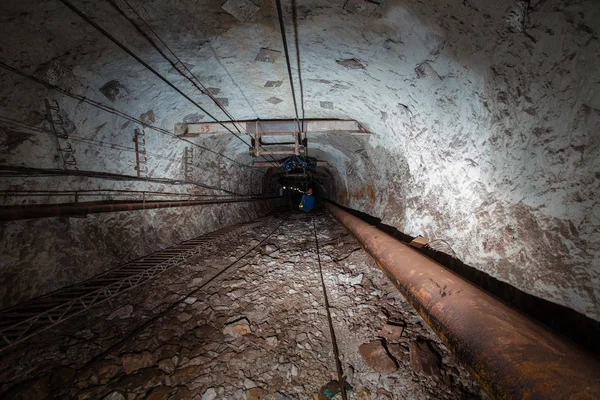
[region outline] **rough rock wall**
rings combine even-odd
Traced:
[[[271,207],[268,201],[176,208],[168,209],[94,214],[81,218],[47,218],[0,223],[0,240],[3,244],[0,265],[0,281],[4,282],[0,289],[0,307],[7,307],[81,281],[137,258],[203,234],[244,221],[249,221],[267,213]]]
[[[557,2],[547,2],[529,13],[526,21],[515,26],[510,18],[504,25],[497,22],[500,15],[487,15],[481,10],[472,10],[456,20],[446,18],[439,24],[446,32],[445,47],[415,69],[406,101],[389,111],[390,119],[385,122],[390,135],[378,137],[369,156],[376,161],[406,157],[407,165],[387,163],[378,170],[384,171],[385,181],[377,187],[377,193],[387,193],[387,201],[373,202],[367,208],[411,235],[422,234],[432,239],[444,239],[462,260],[527,292],[570,307],[595,319],[600,319],[600,263],[598,195],[600,166],[600,109],[597,95],[600,72],[592,66],[600,53],[597,35],[599,24],[599,8],[588,1],[569,6]],[[512,9],[503,16],[514,18],[518,10]]]
[[[309,118],[356,118],[374,134],[367,144],[359,147],[345,139],[316,142],[312,153],[331,163],[339,202],[381,217],[408,234],[444,239],[464,262],[531,293],[567,306],[600,320],[600,265],[598,197],[600,104],[598,98],[599,12],[598,2],[550,0],[541,2],[453,1],[388,1],[382,2],[300,0],[296,2],[297,28],[292,24],[290,3],[284,3],[295,83],[299,77],[294,43],[298,42],[304,99],[302,114]],[[32,5],[12,0],[2,3],[2,61],[169,130],[178,122],[211,121],[210,117],[187,102],[58,2],[44,0]],[[294,113],[274,7],[271,1],[257,1],[240,14],[216,1],[186,2],[154,1],[129,1],[210,90],[225,101],[236,119],[292,118]],[[164,59],[131,22],[107,2],[81,1],[74,2],[95,20],[219,118],[224,116]],[[86,140],[98,140],[130,147],[133,123],[60,96],[61,104]],[[40,99],[47,95],[12,74],[0,69],[4,85],[0,102],[4,112],[40,127]],[[155,158],[152,162],[154,176],[181,176],[177,161],[159,161],[161,157],[179,158],[184,145],[155,132]],[[37,136],[4,143],[6,150],[18,160],[52,163],[52,146]],[[92,153],[98,165],[131,171],[131,153],[126,162],[102,149]],[[220,139],[220,148],[244,162],[245,145],[235,139]],[[116,2],[138,27],[142,23],[125,4]],[[248,179],[239,174],[230,186],[237,189]],[[198,176],[209,178],[214,168],[202,168]],[[204,143],[212,145],[217,138],[208,138]]]
[[[174,137],[172,128],[176,122],[192,122],[201,117],[193,106],[178,111],[173,108],[172,93],[164,94],[155,77],[143,75],[144,68],[132,63],[78,20],[63,6],[55,2],[23,5],[18,2],[2,3],[2,61],[35,78],[69,92],[71,96],[3,69],[1,73],[3,82],[0,92],[0,161],[2,165],[49,169],[63,169],[50,124],[45,119],[44,99],[49,99],[54,110],[55,127],[67,137],[58,139],[62,148],[73,149],[74,164],[66,169],[136,176],[134,129],[145,129],[146,170],[141,176],[170,182],[148,182],[80,177],[34,177],[0,178],[2,190],[36,191],[43,190],[126,190],[168,192],[175,195],[160,198],[182,199],[181,194],[210,197],[260,194],[263,172],[249,168],[244,144],[230,137],[208,137],[185,142]],[[128,261],[187,239],[233,224],[254,219],[269,212],[274,205],[269,201],[89,215],[83,218],[50,218],[2,223],[0,227],[1,256],[0,269],[0,307],[6,307],[83,280]],[[69,202],[73,198],[49,196],[23,197],[2,196],[2,204],[38,204]],[[186,148],[195,150],[190,173],[186,178],[184,156]],[[88,201],[125,198],[106,196],[79,200]],[[72,25],[64,23],[65,19],[75,21]]]

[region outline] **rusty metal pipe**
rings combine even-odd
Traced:
[[[278,196],[269,196],[265,197],[254,197],[238,199],[205,200],[183,201],[156,201],[150,202],[144,201],[126,202],[112,201],[114,202],[93,203],[59,204],[14,206],[0,207],[0,221],[53,217],[77,216],[98,213],[141,210],[192,206],[256,201],[273,199]]]
[[[573,344],[511,308],[459,276],[404,244],[331,203],[327,203],[328,209],[350,232],[376,261],[378,265],[435,332],[460,360],[470,367],[472,374],[485,390],[495,399],[600,399],[600,363]]]

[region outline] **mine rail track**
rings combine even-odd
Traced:
[[[251,229],[262,224],[255,221],[234,225],[194,238],[127,263],[123,265],[100,274],[79,284],[62,289],[45,296],[39,297],[13,307],[0,311],[0,352],[76,315],[80,314],[101,303],[105,302],[126,291],[130,290],[197,255],[218,240],[224,240],[237,234],[242,230]]]

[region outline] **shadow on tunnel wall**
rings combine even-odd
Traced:
[[[526,293],[511,285],[495,278],[464,263],[451,255],[427,247],[415,250],[444,266],[524,314],[536,320],[549,328],[574,342],[593,354],[596,358],[600,359],[600,323],[580,313],[569,308]],[[392,226],[381,223],[381,219],[359,211],[347,208],[334,202],[333,203],[350,213],[404,243],[408,243],[414,238],[405,234]]]

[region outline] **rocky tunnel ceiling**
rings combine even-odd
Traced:
[[[330,164],[337,202],[379,217],[407,234],[427,236],[470,265],[524,291],[574,309],[600,321],[600,208],[598,204],[600,169],[600,43],[600,8],[596,1],[389,1],[282,1],[294,82],[301,118],[355,119],[373,134],[366,140],[340,135],[309,139],[309,153]],[[200,110],[57,0],[29,2],[6,0],[1,3],[0,25],[2,165],[57,169],[55,138],[45,133],[44,99],[57,100],[80,170],[135,174],[131,140],[139,123],[88,103],[99,102],[145,123],[148,155],[148,176],[182,179],[182,156],[188,143],[173,137],[175,124],[212,121],[208,113],[225,122],[229,119],[180,72],[183,68],[153,34],[150,27],[237,120],[294,119],[295,113],[274,1],[255,0],[181,1],[71,1],[74,5],[205,109]],[[164,243],[189,235],[192,218],[174,211],[157,211],[151,218],[133,217],[137,220],[102,217],[57,223],[91,237],[116,236],[103,246],[104,251],[128,242],[129,249],[107,256],[113,262],[139,253],[130,240],[141,239],[148,250],[157,238]],[[233,163],[251,164],[247,145],[234,137],[219,135],[192,139],[212,151],[197,151],[193,180],[242,195],[259,187],[262,172]],[[19,258],[19,242],[35,243],[31,229],[51,236],[58,228],[49,222],[30,221],[3,226],[2,237],[10,245],[2,273],[12,278],[17,270],[45,279],[32,255]],[[50,188],[95,187],[97,180],[78,178],[39,178],[3,179],[4,188]],[[75,266],[84,262],[87,256],[75,253],[69,263],[80,279],[87,275]],[[226,218],[229,212],[222,210],[203,213],[204,222]],[[73,98],[32,80],[30,76],[82,97]],[[137,188],[134,183],[112,182],[110,187]],[[76,238],[66,236],[59,244],[69,247]],[[167,186],[158,183],[144,187],[163,191]],[[64,261],[60,255],[49,255],[51,263]],[[131,226],[143,226],[141,237]],[[45,244],[44,251],[52,253],[53,244]],[[158,233],[167,226],[174,232]]]

